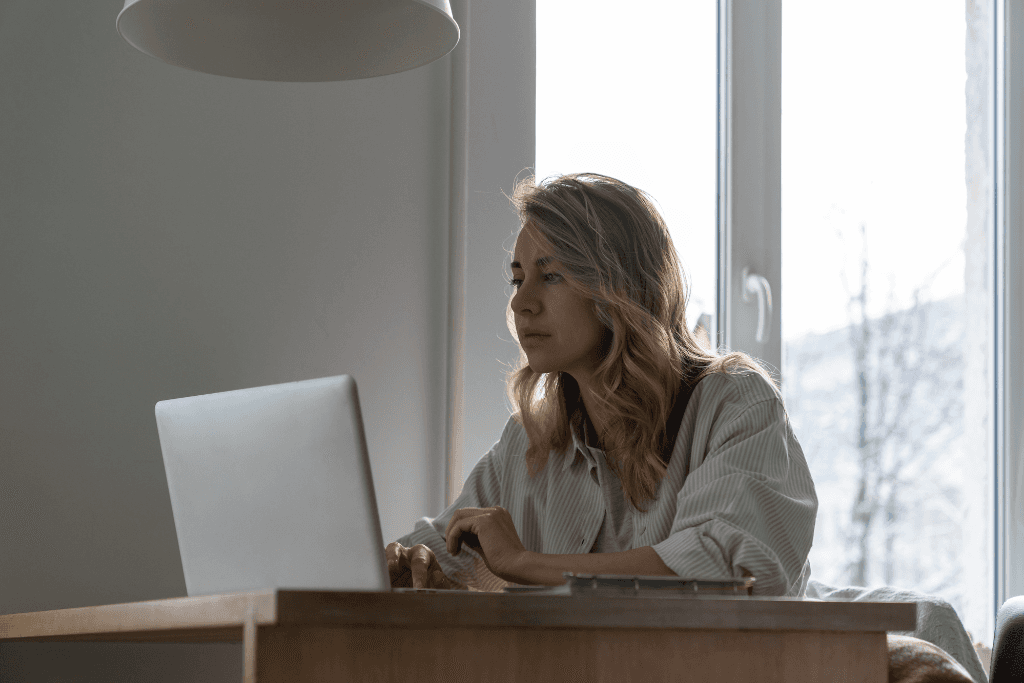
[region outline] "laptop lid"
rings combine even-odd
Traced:
[[[256,589],[391,590],[355,379],[348,375],[338,376],[157,402],[155,412],[187,591],[189,596]]]

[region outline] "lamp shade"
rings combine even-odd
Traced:
[[[368,78],[409,70],[438,59],[452,50],[459,41],[460,30],[452,15],[449,0],[127,0],[116,21],[117,32],[134,48],[174,65],[206,73],[247,79],[293,82],[319,82]]]

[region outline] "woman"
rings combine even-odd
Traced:
[[[520,368],[509,377],[508,389],[515,411],[495,446],[475,466],[456,501],[437,518],[420,520],[413,531],[385,549],[393,586],[499,588],[509,583],[559,585],[566,571],[597,574],[666,575],[702,578],[754,576],[755,595],[802,595],[806,585],[817,500],[808,468],[772,379],[755,360],[740,352],[719,356],[698,344],[685,322],[686,287],[670,235],[650,196],[624,183],[595,173],[519,183],[513,197],[522,223],[513,254],[509,325],[522,347]]]

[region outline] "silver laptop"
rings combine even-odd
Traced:
[[[380,523],[355,381],[347,375],[157,402],[155,410],[187,592],[189,596],[257,589],[390,590]]]

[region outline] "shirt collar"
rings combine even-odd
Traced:
[[[572,448],[571,454],[563,459],[563,465],[561,471],[564,472],[569,469],[582,454],[584,447],[575,431],[570,429]]]
[[[576,430],[570,429],[571,438],[573,450],[572,457],[567,457],[563,459],[562,471],[565,471],[574,464],[577,458],[581,456],[593,467],[597,464],[594,456],[587,444],[584,435]]]

